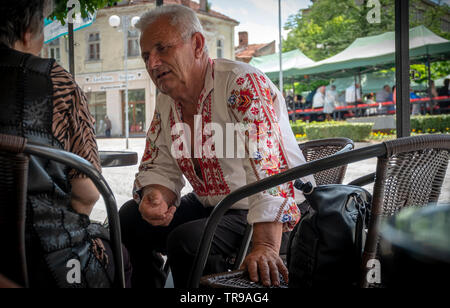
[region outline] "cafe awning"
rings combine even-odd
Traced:
[[[395,32],[387,32],[382,34],[357,39],[347,48],[338,54],[329,58],[310,65],[297,66],[286,73],[289,75],[294,75],[299,78],[308,75],[314,75],[314,78],[323,78],[327,79],[332,78],[350,76],[360,73],[367,73],[391,67],[395,65]],[[448,59],[450,55],[450,41],[447,40],[435,34],[424,26],[418,26],[410,30],[410,55],[411,63],[417,63],[424,62],[427,58],[431,61]]]
[[[279,53],[275,53],[270,55],[258,57],[254,57],[249,64],[257,68],[263,72],[272,80],[277,80],[279,77]],[[290,77],[285,74],[293,68],[302,67],[307,65],[311,65],[315,63],[314,61],[303,54],[299,49],[283,53],[282,56],[283,61],[282,64],[284,77]]]

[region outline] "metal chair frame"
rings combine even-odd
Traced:
[[[364,247],[363,264],[367,264],[368,260],[375,257],[376,253],[379,222],[383,211],[382,207],[385,185],[387,164],[389,159],[400,153],[430,149],[443,149],[450,153],[450,135],[428,135],[402,138],[354,150],[344,153],[340,153],[302,165],[254,183],[241,187],[224,198],[214,209],[207,221],[203,235],[196,255],[195,262],[190,274],[189,287],[198,288],[202,274],[209,252],[216,227],[224,214],[233,204],[247,197],[290,181],[332,168],[376,157],[378,158],[376,177],[374,187],[374,197],[372,205],[372,217],[369,227],[367,240]],[[437,201],[445,174],[445,170],[440,170],[440,174],[433,181],[434,191],[428,202]],[[359,179],[360,183],[369,183],[373,178],[373,174]],[[367,266],[362,266],[363,278],[368,270]],[[367,281],[362,278],[361,286],[368,287]]]

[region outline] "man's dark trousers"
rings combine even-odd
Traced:
[[[212,212],[212,208],[205,208],[198,200],[194,194],[190,193],[181,198],[181,202],[170,225],[166,227],[155,227],[146,222],[142,217],[138,209],[136,202],[132,200],[123,205],[119,212],[120,216],[122,236],[122,240],[129,252],[133,270],[132,287],[165,287],[166,274],[163,269],[163,260],[159,253],[167,255],[176,288],[187,288],[188,279],[203,232],[206,220]],[[240,246],[247,223],[247,210],[230,210],[223,218],[217,228],[204,274],[223,272],[228,270],[231,266],[231,256],[235,255]]]

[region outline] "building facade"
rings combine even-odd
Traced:
[[[273,54],[275,53],[275,40],[269,43],[255,44],[248,44],[249,40],[248,39],[248,32],[243,31],[238,33],[239,37],[239,45],[235,47],[235,54],[236,60],[247,63],[251,61],[253,57],[258,57]]]
[[[144,136],[152,120],[155,106],[156,94],[156,89],[147,72],[140,54],[139,38],[140,34],[137,29],[130,27],[125,39],[121,26],[114,28],[109,25],[109,18],[113,15],[118,15],[123,22],[123,16],[135,17],[141,15],[149,9],[155,7],[155,1],[144,0],[120,1],[116,6],[99,10],[93,24],[74,33],[75,65],[76,81],[88,97],[90,111],[96,120],[96,130],[97,136],[105,136],[105,126],[104,117],[108,116],[112,124],[112,136],[125,136],[125,83],[126,79],[125,68],[125,52],[124,40],[127,40],[128,99],[129,136]],[[163,4],[182,4],[190,7],[195,10],[204,28],[210,58],[223,58],[234,59],[234,27],[238,25],[237,21],[219,13],[208,9],[205,1],[195,2],[182,0],[165,0]],[[69,70],[68,38],[61,37],[46,44],[42,56],[55,58],[65,69]]]

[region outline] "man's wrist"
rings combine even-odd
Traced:
[[[253,227],[253,236],[252,238],[253,242],[253,246],[258,246],[263,247],[270,248],[278,253],[280,249],[281,245],[282,232],[283,228],[283,224],[279,222],[262,222],[260,223],[255,223]]]

